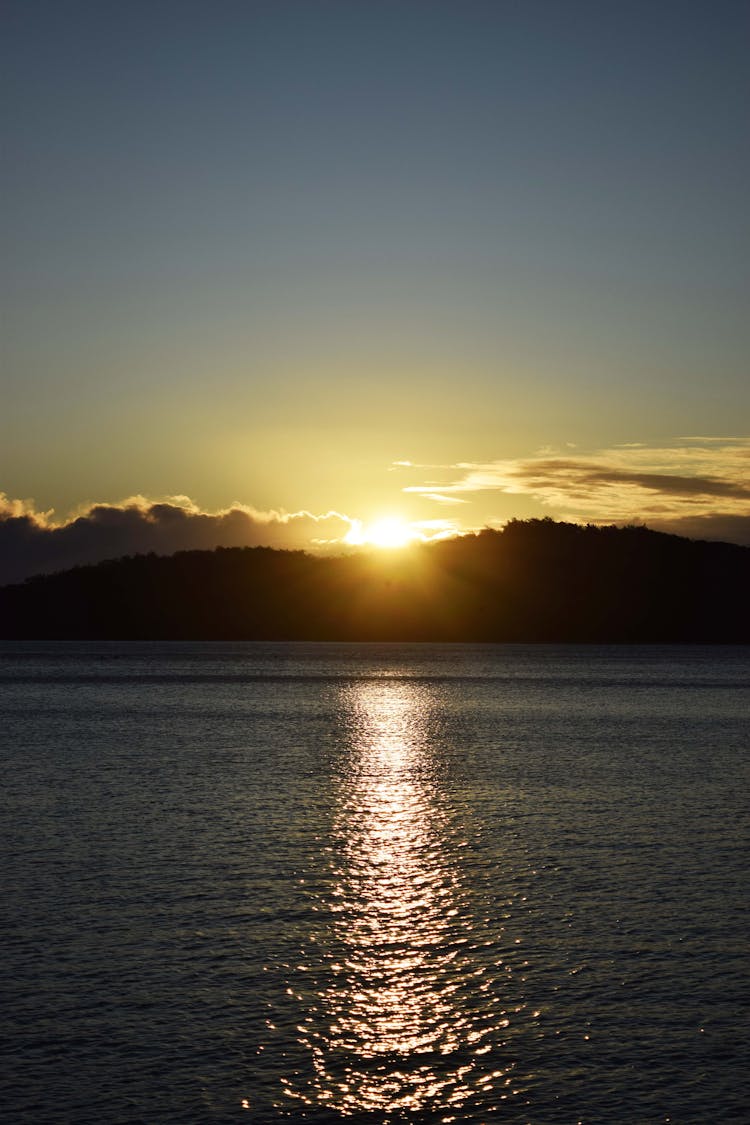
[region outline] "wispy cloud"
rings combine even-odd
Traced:
[[[443,468],[443,481],[432,476],[422,484],[406,486],[404,491],[431,498],[492,492],[530,496],[559,517],[582,522],[606,523],[640,522],[685,534],[700,533],[701,537],[724,538],[730,530],[732,539],[750,543],[750,438],[730,438],[724,439],[686,438],[673,445],[654,447],[634,442],[585,454],[554,455],[549,449],[529,458],[481,463],[464,462]]]
[[[454,496],[445,495],[439,492],[430,492],[419,490],[422,498],[430,500],[438,503],[452,505],[470,503],[467,500]],[[419,491],[416,489],[412,489],[406,488],[402,491]]]

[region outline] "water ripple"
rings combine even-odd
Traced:
[[[304,991],[290,983],[291,992],[301,1000],[298,1041],[309,1052],[313,1070],[306,1082],[286,1080],[286,1096],[313,1110],[324,1108],[343,1116],[377,1112],[384,1121],[424,1115],[471,1109],[492,1113],[513,1090],[514,1062],[502,1051],[512,1016],[501,1007],[508,973],[499,952],[503,934],[475,914],[477,887],[470,889],[462,882],[462,854],[467,842],[462,814],[442,791],[430,752],[435,723],[429,694],[417,685],[382,681],[356,684],[341,693],[351,747],[340,776],[329,861],[330,885],[314,905],[323,922],[298,969],[308,978]],[[497,1060],[493,1068],[486,1065],[490,1053]]]

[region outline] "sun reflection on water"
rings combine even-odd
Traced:
[[[331,885],[320,907],[328,922],[316,943],[316,963],[306,967],[314,976],[298,1035],[312,1057],[314,1078],[301,1089],[288,1082],[287,1093],[311,1106],[344,1115],[378,1113],[382,1121],[404,1114],[445,1112],[444,1121],[480,1095],[484,1112],[492,1111],[493,1090],[500,1101],[509,1092],[511,1064],[493,1068],[487,1056],[501,1045],[508,1022],[493,982],[503,971],[490,942],[482,942],[472,913],[470,895],[460,880],[460,851],[465,845],[460,820],[441,796],[432,750],[430,697],[422,687],[403,681],[369,681],[347,688],[351,755],[341,786],[330,855]]]

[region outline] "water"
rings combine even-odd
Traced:
[[[512,1125],[744,1122],[748,1103],[747,905],[749,649],[434,645],[0,644],[0,735],[3,783],[3,1043],[0,1101],[11,1123],[384,1122],[506,1122]]]

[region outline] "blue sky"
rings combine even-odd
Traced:
[[[0,489],[39,518],[61,521],[82,505],[189,496],[200,511],[329,512],[365,521],[384,515],[470,527],[531,514],[622,520],[629,501],[611,490],[566,504],[564,468],[552,493],[499,485],[435,497],[468,467],[578,456],[611,470],[636,445],[652,509],[633,494],[631,515],[667,520],[748,515],[741,494],[722,508],[716,489],[695,493],[689,513],[674,504],[677,488],[656,496],[658,466],[684,479],[699,473],[713,481],[742,482],[748,417],[749,8],[746,3],[366,2],[69,3],[11,2],[3,14],[3,402],[0,424]]]

